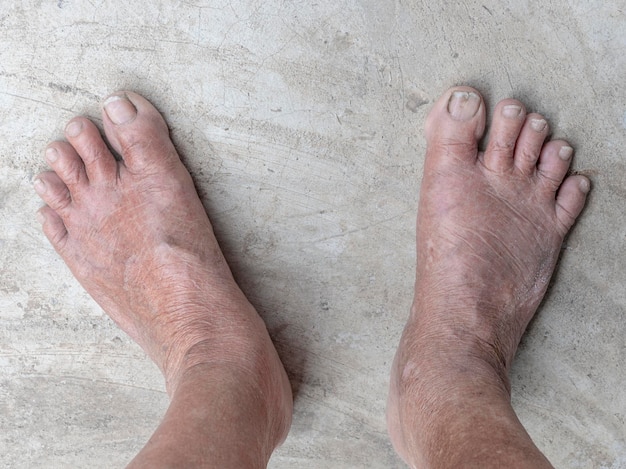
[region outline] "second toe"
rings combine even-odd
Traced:
[[[507,99],[497,103],[494,113],[493,121],[491,125],[489,140],[483,159],[485,165],[488,169],[499,172],[509,170],[513,165],[514,154],[520,132],[524,124],[526,113],[524,105],[520,102],[514,99]]]
[[[70,121],[66,127],[65,135],[84,167],[84,170],[90,182],[100,182],[116,179],[118,164],[113,155],[109,150],[96,126],[90,120],[83,117],[79,117]]]
[[[514,159],[514,164],[517,169],[523,173],[529,175],[534,174],[541,150],[545,140],[549,132],[549,126],[545,118],[538,114],[533,113],[527,115],[516,144]]]

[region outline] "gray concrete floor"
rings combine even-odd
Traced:
[[[384,413],[389,366],[411,301],[414,263],[414,217],[424,150],[422,127],[431,102],[450,85],[466,83],[481,89],[490,105],[512,95],[549,118],[555,137],[568,137],[577,150],[573,167],[590,175],[595,185],[585,211],[565,245],[555,282],[524,339],[512,375],[514,405],[532,437],[558,468],[626,468],[626,348],[625,341],[626,141],[626,9],[623,2],[594,0],[512,1],[319,0],[315,2],[196,0],[185,1],[27,0],[0,5],[0,466],[14,468],[120,467],[130,460],[156,427],[168,401],[160,374],[137,346],[121,333],[80,287],[46,241],[33,216],[40,203],[31,188],[32,177],[43,168],[42,150],[48,141],[58,138],[67,119],[81,113],[99,122],[99,98],[122,87],[144,93],[165,114],[174,139],[194,177],[236,277],[266,321],[291,378],[297,400],[292,434],[271,460],[270,468],[402,468],[389,443],[385,432]]]

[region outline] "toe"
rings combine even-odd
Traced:
[[[500,172],[510,170],[513,166],[513,160],[516,144],[525,120],[526,112],[524,105],[519,101],[512,99],[506,99],[498,103],[495,109],[493,121],[491,127],[488,145],[483,157],[484,163],[486,167],[493,171]]]
[[[133,171],[145,172],[151,168],[156,169],[166,167],[179,160],[177,154],[169,137],[169,131],[162,117],[152,104],[138,94],[126,91],[113,94],[105,100],[104,105],[103,120],[105,133],[112,146],[122,157],[127,168]]]
[[[544,142],[549,132],[549,126],[545,118],[537,113],[527,115],[519,136],[515,150],[514,161],[515,167],[523,173],[529,175],[534,174],[539,156]]]
[[[42,225],[44,233],[50,242],[57,251],[61,251],[63,249],[68,238],[68,233],[65,225],[61,217],[49,206],[43,206],[37,213],[37,217]]]
[[[556,192],[560,186],[569,168],[573,153],[573,148],[566,142],[562,140],[555,140],[545,144],[541,151],[537,167],[537,173],[541,182],[552,192]]]
[[[83,187],[87,185],[88,180],[83,162],[72,146],[65,142],[56,141],[50,144],[45,152],[45,157],[47,162],[65,185],[73,192],[77,192]]]
[[[82,160],[89,181],[94,182],[100,182],[115,179],[117,174],[117,163],[114,157],[107,147],[100,134],[96,126],[89,120],[85,118],[79,117],[69,122],[65,130],[66,137],[77,153]]]
[[[428,147],[427,158],[451,158],[475,162],[477,157],[477,145],[484,132],[485,124],[485,107],[482,97],[475,89],[468,87],[456,87],[449,90],[437,101],[427,117],[425,128]]]
[[[55,172],[50,171],[39,174],[35,179],[34,184],[35,190],[47,205],[62,216],[65,216],[72,202],[72,200],[69,189],[60,177]]]
[[[561,226],[561,230],[563,235],[569,230],[584,207],[586,196],[590,189],[590,180],[584,176],[578,175],[566,177],[558,191],[556,201],[556,216]]]

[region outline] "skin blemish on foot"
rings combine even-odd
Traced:
[[[502,115],[507,118],[511,118],[512,119],[520,117],[522,110],[521,106],[517,105],[507,105],[503,107],[502,111]]]
[[[413,375],[417,368],[417,365],[411,361],[408,361],[404,367],[401,375],[403,380],[407,380]]]
[[[531,128],[537,132],[543,132],[547,125],[547,121],[543,119],[531,119],[530,124]]]
[[[464,121],[470,120],[478,111],[480,103],[480,98],[475,92],[455,91],[451,95],[448,105],[448,111],[455,120]]]
[[[568,146],[563,146],[559,151],[559,157],[564,161],[569,161],[573,153],[573,148]]]

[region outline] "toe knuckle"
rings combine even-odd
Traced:
[[[150,141],[146,141],[139,139],[133,139],[126,141],[122,142],[121,147],[121,151],[123,156],[130,156],[141,155],[148,151],[151,145]]]
[[[522,150],[518,153],[517,157],[524,161],[531,162],[536,162],[538,158],[538,154],[530,150],[526,149],[520,149]]]
[[[554,175],[543,172],[541,174],[541,180],[542,178],[544,184],[552,191],[556,191],[559,187],[561,183],[561,179]]]
[[[105,148],[104,148],[100,146],[94,146],[87,162],[88,163],[96,162],[100,160],[101,160],[107,156]]]
[[[62,226],[55,225],[55,226],[46,227],[45,231],[48,238],[53,246],[59,251],[63,251],[67,242],[67,238],[68,238],[66,229]]]
[[[53,242],[56,247],[60,250],[64,250],[67,242],[67,232],[59,230],[53,236]]]
[[[52,206],[57,210],[61,210],[66,208],[70,205],[71,201],[71,197],[69,191],[63,190],[64,191],[59,191],[54,194],[52,202]]]
[[[61,169],[60,167],[61,176],[64,182],[69,185],[74,185],[78,184],[81,180],[81,169],[77,161],[70,161],[65,164]]]
[[[510,153],[514,150],[515,146],[515,141],[499,140],[494,140],[491,144],[490,151],[501,153]]]
[[[563,235],[568,232],[571,227],[574,223],[576,219],[576,214],[567,208],[560,205],[560,210],[558,211],[556,219],[560,230]]]

